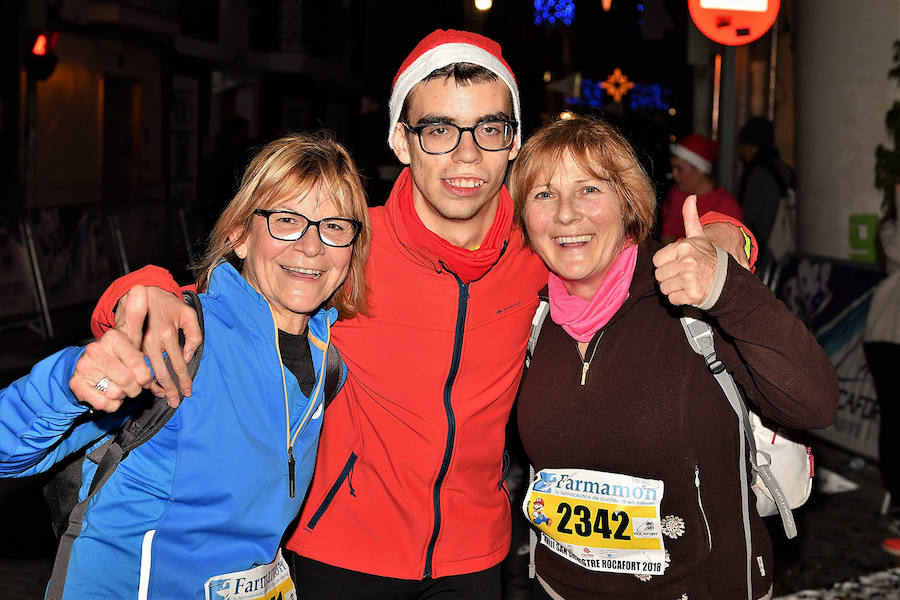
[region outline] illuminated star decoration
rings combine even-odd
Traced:
[[[601,85],[606,92],[612,96],[615,102],[620,102],[622,97],[627,94],[629,90],[633,88],[635,84],[628,80],[627,76],[623,75],[619,68],[615,68],[614,71]]]

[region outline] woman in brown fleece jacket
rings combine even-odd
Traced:
[[[772,551],[766,529],[755,509],[750,508],[751,554],[746,553],[740,486],[751,486],[740,474],[741,437],[736,416],[701,356],[691,350],[679,321],[681,304],[699,307],[714,328],[717,353],[744,391],[745,399],[765,417],[790,428],[824,428],[834,419],[837,402],[837,379],[828,357],[802,324],[759,280],[702,237],[694,201],[685,202],[686,239],[661,249],[647,238],[655,217],[655,194],[629,143],[611,126],[597,119],[579,118],[550,124],[532,136],[522,149],[510,176],[517,217],[531,245],[552,271],[545,293],[551,306],[519,398],[518,423],[525,449],[538,474],[524,507],[530,521],[542,531],[536,555],[536,598],[749,599],[771,597]],[[753,586],[747,589],[748,567]]]

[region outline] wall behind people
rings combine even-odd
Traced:
[[[885,125],[885,114],[900,93],[896,82],[886,77],[892,66],[892,45],[897,38],[900,19],[900,0],[867,0],[861,3],[842,0],[796,0],[797,177],[800,202],[798,211],[799,249],[805,252],[846,259],[874,262],[877,217],[882,193],[874,187],[874,151],[878,144],[891,145]]]

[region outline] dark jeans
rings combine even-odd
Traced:
[[[879,449],[879,458],[883,482],[886,488],[891,494],[891,503],[893,508],[900,508],[900,345],[884,342],[874,342],[864,344],[865,355],[873,381],[880,408]]]
[[[500,565],[475,573],[433,579],[415,580],[398,579],[378,576],[340,568],[306,558],[285,550],[285,558],[291,566],[291,571],[299,600],[501,600]]]

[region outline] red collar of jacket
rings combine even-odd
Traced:
[[[415,210],[413,203],[413,182],[408,166],[401,173],[397,179],[386,204],[386,211],[393,224],[400,243],[417,258],[438,272],[449,270],[465,283],[479,279],[497,262],[504,252],[513,227],[513,201],[505,185],[500,188],[498,207],[494,221],[480,247],[473,251],[453,245],[425,227]]]

